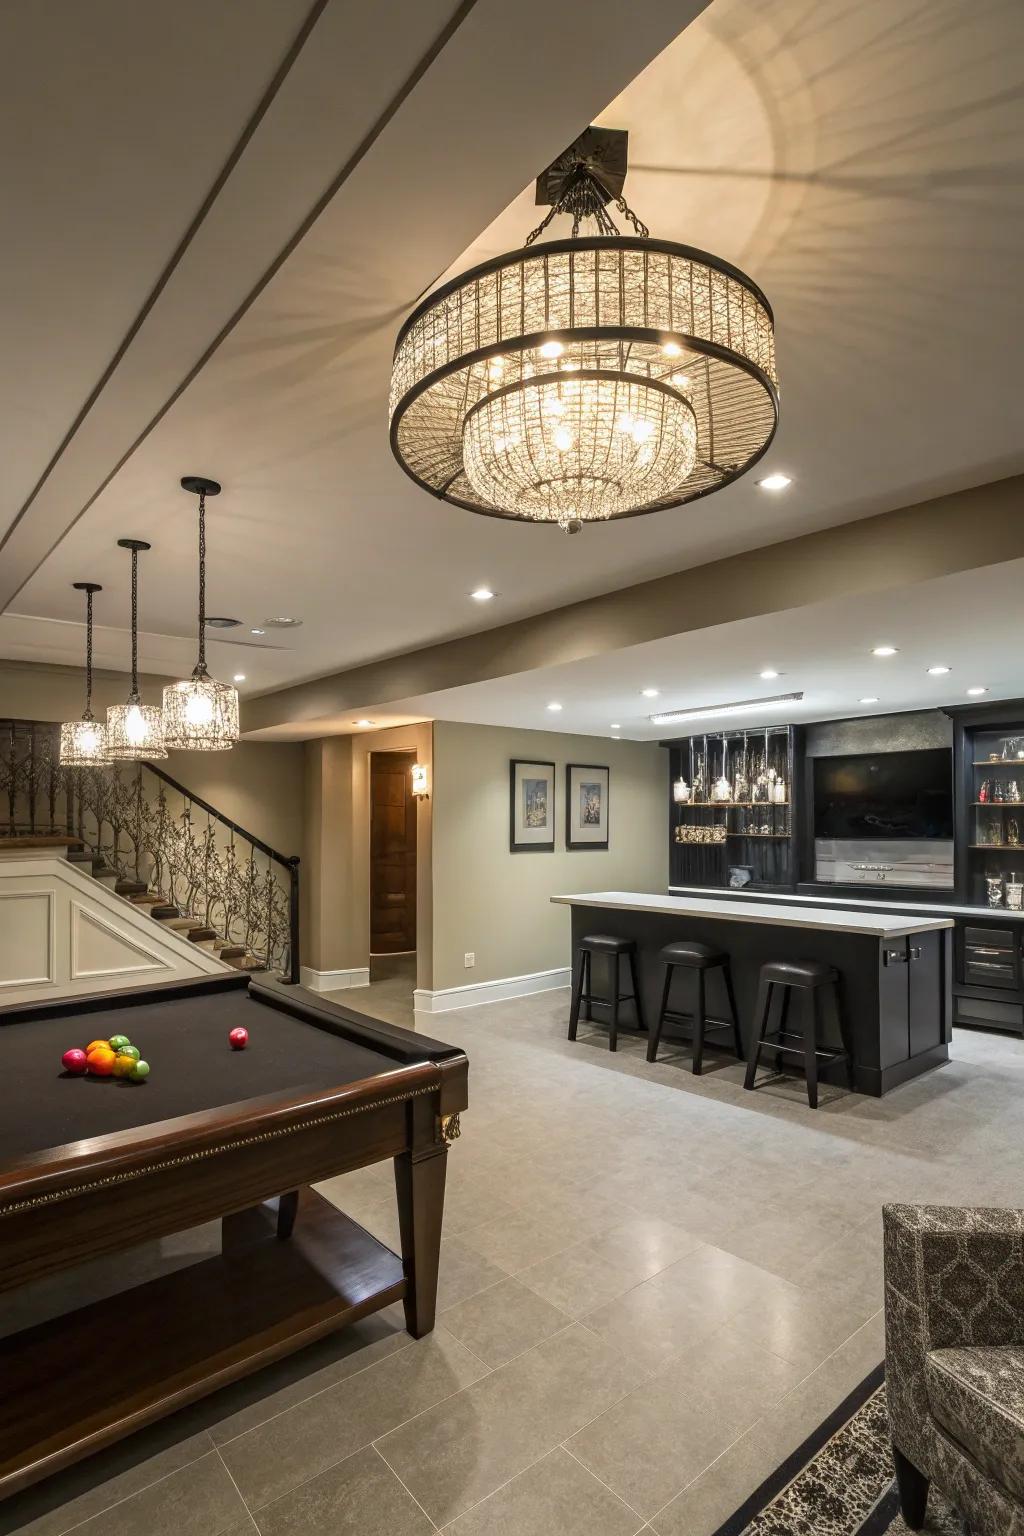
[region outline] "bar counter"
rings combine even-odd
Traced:
[[[750,1049],[759,967],[772,960],[818,960],[840,972],[840,1002],[851,1041],[857,1090],[876,1097],[947,1060],[952,1018],[952,917],[884,910],[839,910],[787,902],[605,891],[551,897],[553,903],[571,907],[572,956],[584,934],[605,933],[636,940],[644,1018],[652,1026],[660,1003],[663,967],[658,955],[665,944],[686,938],[715,945],[729,955],[745,1048]],[[709,991],[709,1017],[723,1017],[715,991]],[[841,1040],[824,1035],[822,1044],[839,1047]],[[607,991],[603,979],[595,978],[595,992]],[[622,1019],[630,1020],[629,1004],[622,1004]],[[666,1044],[674,1037],[669,1024],[664,1037]]]

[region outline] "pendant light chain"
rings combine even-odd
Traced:
[[[94,719],[92,708],[93,676],[93,593],[90,589],[86,594],[87,602],[86,673],[86,701],[83,719],[90,721]]]
[[[138,550],[134,547],[131,551],[131,634],[132,656],[132,684],[129,702],[133,704],[139,704],[138,671]]]
[[[199,495],[199,617],[198,662],[193,676],[202,677],[207,673],[205,645],[206,611],[205,589],[206,583],[206,541],[205,516],[206,490],[202,489]]]

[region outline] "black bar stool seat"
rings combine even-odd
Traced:
[[[595,934],[582,937],[577,947],[568,1040],[576,1041],[581,1004],[585,1004],[584,1019],[592,1023],[592,1007],[597,1006],[610,1008],[609,1037],[609,1051],[616,1051],[620,1002],[632,1001],[639,1030],[645,1030],[636,961],[637,950],[635,941],[608,934]],[[610,956],[611,994],[607,998],[595,997],[592,991],[592,957],[594,953]],[[633,992],[623,994],[620,990],[620,965],[623,957],[628,959]]]
[[[818,1108],[818,1063],[845,1062],[850,1089],[854,1087],[853,1062],[845,1023],[838,1002],[839,972],[825,963],[812,960],[779,960],[761,965],[755,1018],[754,1044],[748,1063],[744,1085],[745,1089],[753,1089],[762,1050],[775,1053],[775,1072],[780,1073],[783,1054],[801,1057],[804,1062],[809,1108]],[[843,1043],[841,1049],[820,1046],[819,1024],[823,999],[827,1003],[835,1029]],[[802,1023],[800,1029],[787,1029],[790,1001],[794,991],[800,992],[804,999]],[[771,1027],[773,1008],[777,1002],[775,1028]],[[781,996],[776,1000],[776,988]]]
[[[675,1024],[693,1024],[693,1073],[702,1074],[702,1060],[706,1032],[732,1030],[737,1059],[742,1060],[744,1055],[728,955],[711,945],[695,940],[682,940],[665,945],[660,953],[665,972],[659,1016],[648,1043],[647,1058],[651,1063],[656,1059],[665,1020]],[[696,973],[696,1003],[692,1013],[670,1010],[669,1003],[672,982],[677,967]],[[713,970],[721,971],[729,1020],[708,1019],[706,1011],[706,973]]]

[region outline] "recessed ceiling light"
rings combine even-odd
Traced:
[[[265,629],[258,627],[250,629],[250,633],[254,635],[261,636],[265,634]]]
[[[871,704],[879,702],[878,696],[865,696],[860,698],[858,702],[862,704]]]
[[[620,723],[612,723],[610,727],[611,731],[618,731],[622,729]]]
[[[773,473],[756,483],[759,487],[770,492],[778,492],[787,488],[792,482],[791,477],[781,473]]]
[[[371,727],[374,723],[372,720],[363,718],[351,722],[358,727]]]
[[[234,627],[238,627],[243,623],[240,619],[222,616],[208,616],[205,621],[206,627],[211,628],[229,629]]]
[[[561,711],[563,707],[561,703],[556,701],[552,701],[547,704],[547,710],[553,712],[557,712]]]
[[[267,628],[290,628],[301,627],[302,623],[301,619],[290,616],[272,616],[264,619],[262,622]]]
[[[951,668],[946,665],[936,665],[928,668],[927,671],[929,675],[944,675],[950,672]]]
[[[481,586],[471,592],[470,595],[472,599],[478,602],[486,602],[494,598],[495,594],[493,590],[485,586]]]
[[[969,696],[979,696],[989,692],[988,688],[983,686],[972,686],[967,689],[966,692]]]
[[[873,648],[871,654],[877,657],[889,657],[898,653],[896,648],[890,645],[881,645]]]
[[[659,690],[655,688],[645,688],[641,690],[641,696],[648,698],[654,698],[659,696]]]
[[[559,357],[563,351],[563,346],[560,342],[552,340],[542,344],[539,350],[542,357],[552,359]]]
[[[246,675],[242,673],[238,673],[233,675],[233,681],[236,683],[244,682],[246,679]]]
[[[777,670],[771,669],[765,669],[760,672],[759,675],[763,680],[769,680],[777,678],[780,674]]]

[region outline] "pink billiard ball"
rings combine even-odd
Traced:
[[[246,1048],[249,1038],[247,1029],[241,1026],[232,1029],[229,1033],[228,1037],[230,1046],[234,1050],[241,1050]]]
[[[84,1075],[87,1070],[87,1060],[85,1050],[74,1048],[66,1051],[62,1057],[62,1065],[65,1071],[73,1075]]]

